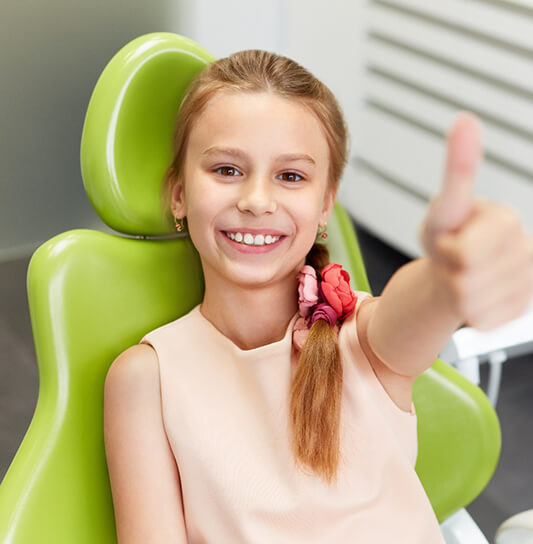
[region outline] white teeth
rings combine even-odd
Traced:
[[[261,246],[271,244],[279,240],[280,236],[273,236],[269,234],[265,235],[259,234],[254,237],[254,235],[250,233],[245,233],[244,235],[240,232],[233,233],[228,231],[226,234],[230,239],[240,243],[244,243],[248,245],[254,245]]]

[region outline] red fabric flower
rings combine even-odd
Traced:
[[[320,289],[323,296],[332,308],[337,312],[339,319],[343,320],[353,312],[358,298],[350,288],[350,278],[348,273],[342,269],[341,265],[336,263],[330,263],[322,269],[321,276]]]

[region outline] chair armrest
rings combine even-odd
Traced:
[[[446,544],[490,544],[468,512],[463,508],[444,521],[440,526]]]

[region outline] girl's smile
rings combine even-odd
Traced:
[[[286,235],[275,235],[273,229],[263,229],[254,234],[253,229],[243,229],[239,231],[221,231],[228,243],[238,251],[249,254],[263,254],[274,250],[279,247],[282,242],[286,239]]]

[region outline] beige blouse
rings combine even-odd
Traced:
[[[361,302],[371,295],[356,290],[359,298],[355,312],[342,324],[339,334],[339,346],[343,368],[343,389],[341,411],[341,459],[337,484],[330,485],[310,472],[304,473],[295,466],[289,443],[288,408],[290,381],[299,354],[292,340],[293,327],[298,315],[293,316],[282,340],[253,349],[242,350],[224,335],[200,313],[200,304],[182,317],[148,333],[141,341],[153,346],[159,358],[163,420],[180,475],[184,522],[189,544],[330,544],[334,543],[395,544],[444,544],[436,517],[414,469],[417,452],[416,417],[413,405],[410,413],[402,411],[390,398],[376,376],[358,341],[356,326],[356,314]]]

